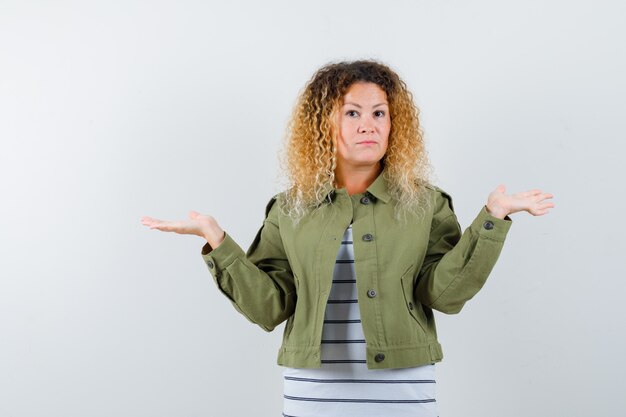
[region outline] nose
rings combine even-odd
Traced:
[[[369,117],[363,117],[359,126],[359,133],[373,133],[375,129],[374,126],[372,119]]]

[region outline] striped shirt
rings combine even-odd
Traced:
[[[352,238],[352,224],[345,231],[335,265],[331,290],[325,313],[321,345],[321,369],[285,368],[283,372],[284,380],[284,417],[437,417],[437,407],[435,396],[435,365],[430,365],[408,368],[369,370],[366,364],[366,344],[361,322],[358,304]]]

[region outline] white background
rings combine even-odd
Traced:
[[[281,368],[275,364],[282,328],[267,334],[238,314],[216,288],[200,256],[201,238],[153,232],[140,224],[142,214],[169,219],[184,218],[190,208],[210,214],[246,249],[262,222],[265,203],[280,188],[277,157],[290,111],[301,88],[317,68],[331,60],[377,58],[396,69],[416,95],[438,186],[452,194],[460,224],[466,228],[485,202],[489,192],[502,182],[511,193],[537,187],[553,193],[556,208],[545,217],[516,214],[499,262],[483,290],[457,316],[436,315],[445,358],[438,368],[438,399],[441,417],[494,416],[623,416],[624,338],[624,169],[626,94],[626,7],[622,1],[267,1],[263,2],[157,1],[0,1],[0,417],[279,416],[282,410]]]

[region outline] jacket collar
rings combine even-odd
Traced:
[[[388,190],[388,183],[386,179],[385,180],[386,171],[384,168],[374,181],[367,189],[367,193],[373,196],[377,199],[385,203],[388,203],[391,197]],[[328,183],[324,185],[324,193],[328,198],[333,199],[335,194],[336,190],[332,184]]]

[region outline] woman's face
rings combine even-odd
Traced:
[[[376,165],[386,153],[391,125],[391,121],[386,93],[376,84],[368,82],[356,82],[350,87],[344,96],[342,105],[339,110],[338,119],[337,154],[337,164],[343,168],[355,168]]]

